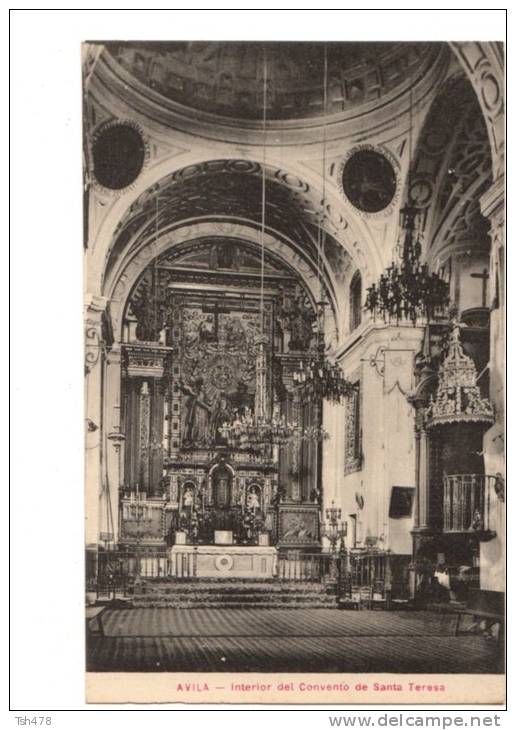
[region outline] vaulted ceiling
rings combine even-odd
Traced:
[[[280,43],[206,42],[157,42],[151,43],[120,42],[106,44],[106,52],[137,81],[163,97],[193,109],[227,117],[258,120],[263,116],[264,57],[267,69],[267,118],[271,120],[309,118],[325,114],[323,89],[325,58],[324,44],[292,42]],[[347,42],[326,44],[328,91],[326,114],[335,114],[349,111],[392,94],[410,78],[423,75],[434,62],[444,43]]]
[[[160,183],[144,193],[131,207],[128,213],[119,224],[106,269],[106,279],[121,256],[126,256],[141,246],[143,241],[149,242],[171,230],[192,221],[226,220],[243,222],[257,229],[262,225],[262,169],[259,164],[243,160],[217,160],[180,170],[164,178]],[[318,268],[321,249],[336,269],[334,276],[343,276],[342,267],[347,268],[351,261],[349,255],[344,258],[337,252],[343,247],[327,232],[319,250],[317,218],[307,210],[303,210],[303,197],[278,180],[267,177],[265,187],[265,228],[278,238],[294,243],[299,254],[314,269]]]
[[[438,93],[428,113],[418,141],[411,177],[411,193],[423,213],[425,236],[428,247],[433,253],[464,241],[481,247],[483,243],[488,244],[487,231],[489,225],[480,212],[479,199],[492,182],[492,163],[486,126],[474,91],[464,76],[460,74],[450,79]]]

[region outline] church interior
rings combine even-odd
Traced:
[[[422,632],[392,659],[388,650],[370,660],[330,641],[311,660],[322,667],[378,670],[501,671],[505,574],[505,442],[504,64],[502,43],[488,42],[85,42],[83,45],[85,328],[86,579],[90,668],[155,670],[156,663],[127,649],[122,665],[114,648],[121,615],[131,614],[135,635],[159,635],[161,623],[207,612],[198,625],[216,632],[233,616],[253,617],[254,633],[284,626],[282,645],[294,609],[337,635],[349,621],[348,638],[398,616],[393,636]],[[285,646],[269,662],[248,648],[224,668],[276,671],[301,661]],[[166,652],[160,667],[213,668],[191,628],[196,654]],[[146,624],[149,609],[160,609],[158,626]]]

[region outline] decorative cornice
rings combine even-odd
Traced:
[[[122,345],[126,360],[126,366],[128,377],[159,378],[163,377],[165,359],[172,348],[152,342],[143,342]]]

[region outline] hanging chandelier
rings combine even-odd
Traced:
[[[243,414],[239,415],[233,422],[224,423],[220,428],[220,433],[231,448],[239,448],[245,450],[261,449],[267,445],[284,446],[296,439],[302,439],[302,429],[296,424],[287,422],[284,416],[274,416],[270,418],[257,416],[247,407]]]
[[[329,361],[325,355],[324,335],[325,329],[325,305],[326,307],[324,284],[322,276],[322,263],[324,244],[324,226],[326,202],[326,125],[327,103],[327,47],[324,43],[324,51],[323,108],[324,112],[323,125],[323,163],[322,192],[323,212],[318,216],[317,231],[317,265],[320,293],[320,301],[318,305],[317,328],[317,353],[307,360],[301,360],[298,368],[293,374],[294,381],[297,385],[301,398],[306,399],[320,401],[324,399],[337,404],[346,399],[355,389],[354,384],[347,380],[342,369],[338,363]],[[319,434],[315,440],[323,440],[329,436],[325,432]]]
[[[265,331],[264,284],[265,270],[265,222],[266,200],[266,133],[267,70],[266,55],[264,46],[263,69],[263,153],[262,176],[261,225],[261,269],[260,292],[260,332],[255,341],[256,352],[255,371],[256,384],[254,412],[247,408],[231,422],[226,422],[219,428],[219,432],[231,448],[239,448],[244,450],[263,449],[269,446],[283,446],[294,440],[302,438],[302,431],[297,424],[287,422],[285,416],[270,415],[268,403],[268,383],[267,379],[269,338]]]
[[[398,324],[401,319],[409,320],[415,325],[418,318],[424,317],[428,322],[438,314],[446,312],[449,301],[449,285],[436,273],[431,273],[427,264],[421,264],[422,242],[416,223],[420,211],[410,199],[400,212],[402,235],[397,248],[398,261],[393,261],[381,276],[377,284],[372,284],[367,290],[365,309],[371,313],[373,317],[380,316],[386,321],[395,319]]]
[[[307,361],[300,361],[299,369],[293,373],[293,378],[302,397],[311,400],[320,400],[325,399],[333,403],[337,404],[351,395],[356,389],[354,384],[347,380],[339,364],[329,362],[322,354],[320,357],[315,357]]]
[[[400,239],[396,248],[397,260],[393,260],[381,276],[379,280],[368,288],[364,308],[374,317],[381,316],[385,322],[395,319],[397,323],[404,319],[415,324],[419,318],[426,318],[427,322],[435,318],[438,313],[446,313],[449,302],[449,285],[436,273],[430,272],[428,265],[421,262],[422,246],[421,230],[418,226],[420,211],[411,196],[413,107],[411,94],[409,107],[408,184],[409,193],[407,202],[400,212],[400,224],[401,232]]]

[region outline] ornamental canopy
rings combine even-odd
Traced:
[[[494,420],[493,408],[488,399],[482,397],[477,382],[477,374],[475,365],[471,357],[465,354],[460,341],[460,325],[455,321],[452,325],[448,353],[439,369],[437,394],[431,400],[427,413],[428,422],[427,427],[431,428],[454,423],[482,423],[491,424]]]

